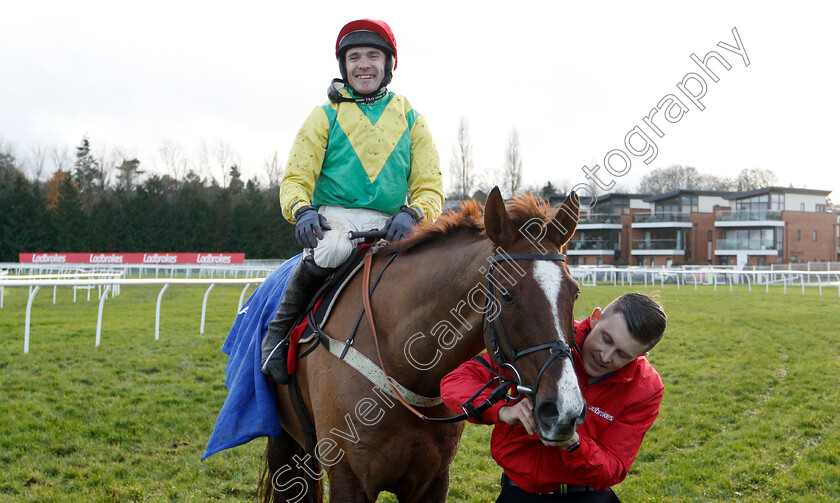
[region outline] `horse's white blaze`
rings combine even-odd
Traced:
[[[578,414],[583,410],[585,403],[579,388],[578,381],[571,361],[564,362],[561,378],[558,384],[558,399],[562,400],[564,410],[560,410],[561,418],[564,413],[569,414]]]
[[[566,335],[563,331],[560,322],[558,301],[563,280],[563,269],[558,265],[548,261],[535,261],[534,266],[534,277],[537,283],[545,294],[553,316],[556,333],[561,340],[566,340]]]
[[[546,297],[553,316],[556,334],[563,341],[569,340],[561,327],[559,311],[559,300],[562,283],[564,280],[562,267],[549,261],[536,261],[534,265],[534,278]],[[583,408],[584,402],[579,389],[577,377],[570,362],[564,362],[563,369],[558,385],[558,398],[562,403],[564,410],[559,411],[561,416],[579,413]]]

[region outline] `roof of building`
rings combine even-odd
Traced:
[[[746,198],[758,195],[768,194],[772,192],[777,193],[797,194],[821,196],[827,197],[832,191],[802,188],[782,187],[771,186],[754,190],[741,192],[729,192],[724,198],[729,200]]]
[[[714,196],[725,197],[732,192],[726,191],[700,190],[685,189],[681,189],[673,191],[661,194],[652,195],[643,199],[646,202],[654,202],[671,198],[683,194],[703,196]]]
[[[612,199],[643,199],[650,196],[652,194],[630,193],[614,192],[616,193],[609,193],[596,196],[591,196],[581,197],[580,200],[581,205],[591,205],[608,201]],[[549,197],[549,201],[552,206],[560,204],[567,196],[565,195],[553,195]]]

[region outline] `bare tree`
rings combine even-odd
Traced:
[[[472,174],[471,181],[470,194],[467,194],[467,197],[476,197],[477,194],[486,200],[486,196],[491,192],[492,188],[498,184],[498,180],[502,177],[500,170],[484,170]]]
[[[675,165],[665,168],[655,169],[643,177],[639,186],[639,191],[643,193],[661,194],[677,190],[718,190],[722,191],[733,190],[739,190],[736,182],[728,178],[699,172],[695,167]]]
[[[279,187],[283,177],[284,171],[282,163],[279,158],[277,150],[275,150],[271,156],[264,159],[264,167],[268,180],[268,184],[269,188],[274,189],[280,188]]]
[[[517,129],[515,127],[510,130],[503,172],[503,183],[508,192],[511,197],[521,188],[522,180],[522,161],[519,136]]]
[[[177,180],[183,180],[189,171],[189,161],[185,155],[182,146],[176,141],[167,139],[163,139],[158,149],[158,153],[166,171],[173,178]]]
[[[190,170],[190,163],[188,159],[185,155],[182,147],[177,141],[164,139],[161,144],[158,150],[162,161],[166,169],[171,176],[177,180],[183,180],[187,175]]]
[[[453,179],[453,196],[463,198],[469,197],[472,188],[474,176],[473,171],[474,164],[473,157],[473,148],[471,140],[469,136],[469,126],[465,117],[462,117],[459,123],[457,135],[457,143],[453,148],[452,157],[450,161],[450,168]]]
[[[209,178],[213,178],[211,167],[211,158],[210,149],[205,139],[202,137],[198,153],[197,168],[198,174],[202,175]]]
[[[740,171],[735,182],[735,189],[739,191],[747,191],[767,187],[774,186],[779,182],[776,175],[772,170],[759,168],[745,168]]]
[[[62,171],[67,172],[72,164],[73,162],[68,149],[67,145],[60,145],[56,144],[51,147],[49,154],[51,160],[55,171]]]
[[[226,187],[226,183],[230,168],[235,165],[239,168],[239,156],[233,149],[229,143],[219,138],[214,145],[211,154],[214,166],[222,175],[221,185],[223,189]]]
[[[694,167],[678,165],[674,165],[666,168],[659,168],[653,170],[641,179],[639,190],[643,193],[661,194],[677,190],[687,189],[692,190],[701,188],[701,174]]]
[[[732,179],[717,176],[709,174],[702,174],[700,178],[699,188],[706,190],[710,190],[729,191],[734,190],[735,184]]]
[[[103,144],[98,150],[98,155],[96,155],[96,160],[98,161],[97,172],[97,182],[99,187],[104,190],[109,185],[111,177],[121,157],[117,150],[110,148]]]
[[[567,178],[562,178],[556,185],[556,194],[561,195],[566,195],[571,191],[572,187],[571,181]]]
[[[50,153],[48,148],[41,144],[37,144],[30,148],[31,158],[29,171],[35,181],[39,181],[44,176],[47,162]]]

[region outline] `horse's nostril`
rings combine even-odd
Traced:
[[[554,403],[550,402],[544,402],[538,407],[537,414],[538,418],[543,422],[547,424],[554,424],[558,421],[559,415],[558,409]]]
[[[581,411],[576,420],[576,425],[579,425],[583,423],[585,419],[586,415],[586,406],[584,406]]]

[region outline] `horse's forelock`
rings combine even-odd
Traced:
[[[530,193],[519,193],[514,199],[510,200],[506,203],[507,210],[515,229],[520,229],[535,218],[539,218],[546,223],[550,221],[556,211],[546,200],[536,197]]]

